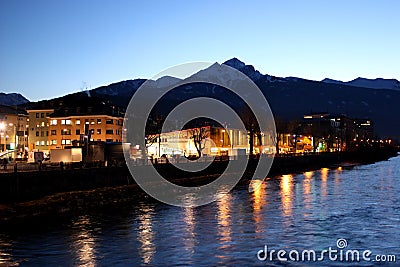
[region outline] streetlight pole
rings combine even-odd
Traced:
[[[0,122],[0,145],[1,151],[3,151],[2,147],[1,140],[3,136],[3,130],[5,129],[5,125],[4,122]]]

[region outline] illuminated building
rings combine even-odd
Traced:
[[[11,150],[18,149],[17,153],[21,155],[24,151],[24,149],[27,145],[28,137],[28,115],[23,111],[13,107],[6,106],[0,105],[0,151]]]

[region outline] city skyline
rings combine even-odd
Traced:
[[[395,1],[376,2],[364,1],[325,3],[310,1],[306,3],[286,2],[253,2],[246,4],[235,2],[207,2],[183,4],[176,2],[137,3],[126,1],[115,3],[93,2],[9,1],[3,1],[0,28],[3,42],[0,54],[0,92],[19,92],[32,101],[52,98],[85,89],[90,89],[127,79],[148,78],[173,65],[194,61],[223,62],[234,57],[254,66],[262,73],[282,77],[293,76],[313,80],[328,78],[347,81],[360,77],[369,78],[392,78],[400,80],[396,71],[400,66],[400,56],[397,52],[399,18],[396,13],[400,4]]]

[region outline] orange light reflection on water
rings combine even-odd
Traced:
[[[327,185],[329,170],[328,168],[322,168],[321,171],[321,182],[322,180],[321,187],[321,194],[324,199],[327,195]]]
[[[264,207],[265,207],[266,203],[266,183],[260,180],[252,180],[250,184],[251,187],[253,191],[252,193],[253,199],[253,216],[255,224],[255,229],[256,233],[259,233],[265,230],[262,223],[263,219],[263,216],[261,212]]]
[[[282,204],[283,216],[288,216],[292,215],[292,208],[293,188],[293,183],[292,185],[293,179],[293,175],[283,175],[281,179],[281,183],[280,184],[281,188]]]
[[[221,195],[217,202],[218,207],[217,218],[219,227],[218,228],[219,230],[220,240],[224,242],[230,242],[231,240],[231,231],[232,233],[231,224],[231,203],[232,199],[231,194],[228,193]],[[223,244],[222,248],[226,247]]]

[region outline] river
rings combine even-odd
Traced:
[[[347,250],[371,251],[370,256],[356,264],[362,266],[375,266],[375,256],[385,256],[387,261],[392,254],[397,257],[398,265],[400,260],[400,156],[370,165],[361,165],[348,168],[324,169],[304,173],[268,178],[254,193],[249,193],[244,185],[239,186],[216,202],[196,208],[182,208],[171,206],[148,199],[139,201],[130,208],[117,208],[101,212],[82,214],[60,221],[21,226],[13,230],[0,229],[0,266],[222,266],[306,266],[312,263],[317,266],[342,266],[350,263],[325,257],[322,263],[289,260],[285,262],[273,257],[272,261],[268,258],[263,260],[264,252],[260,254],[259,250],[286,250],[286,260],[290,251],[315,250],[317,254],[328,248]],[[347,247],[338,247],[338,238],[347,243]],[[396,264],[385,262],[392,267]]]

